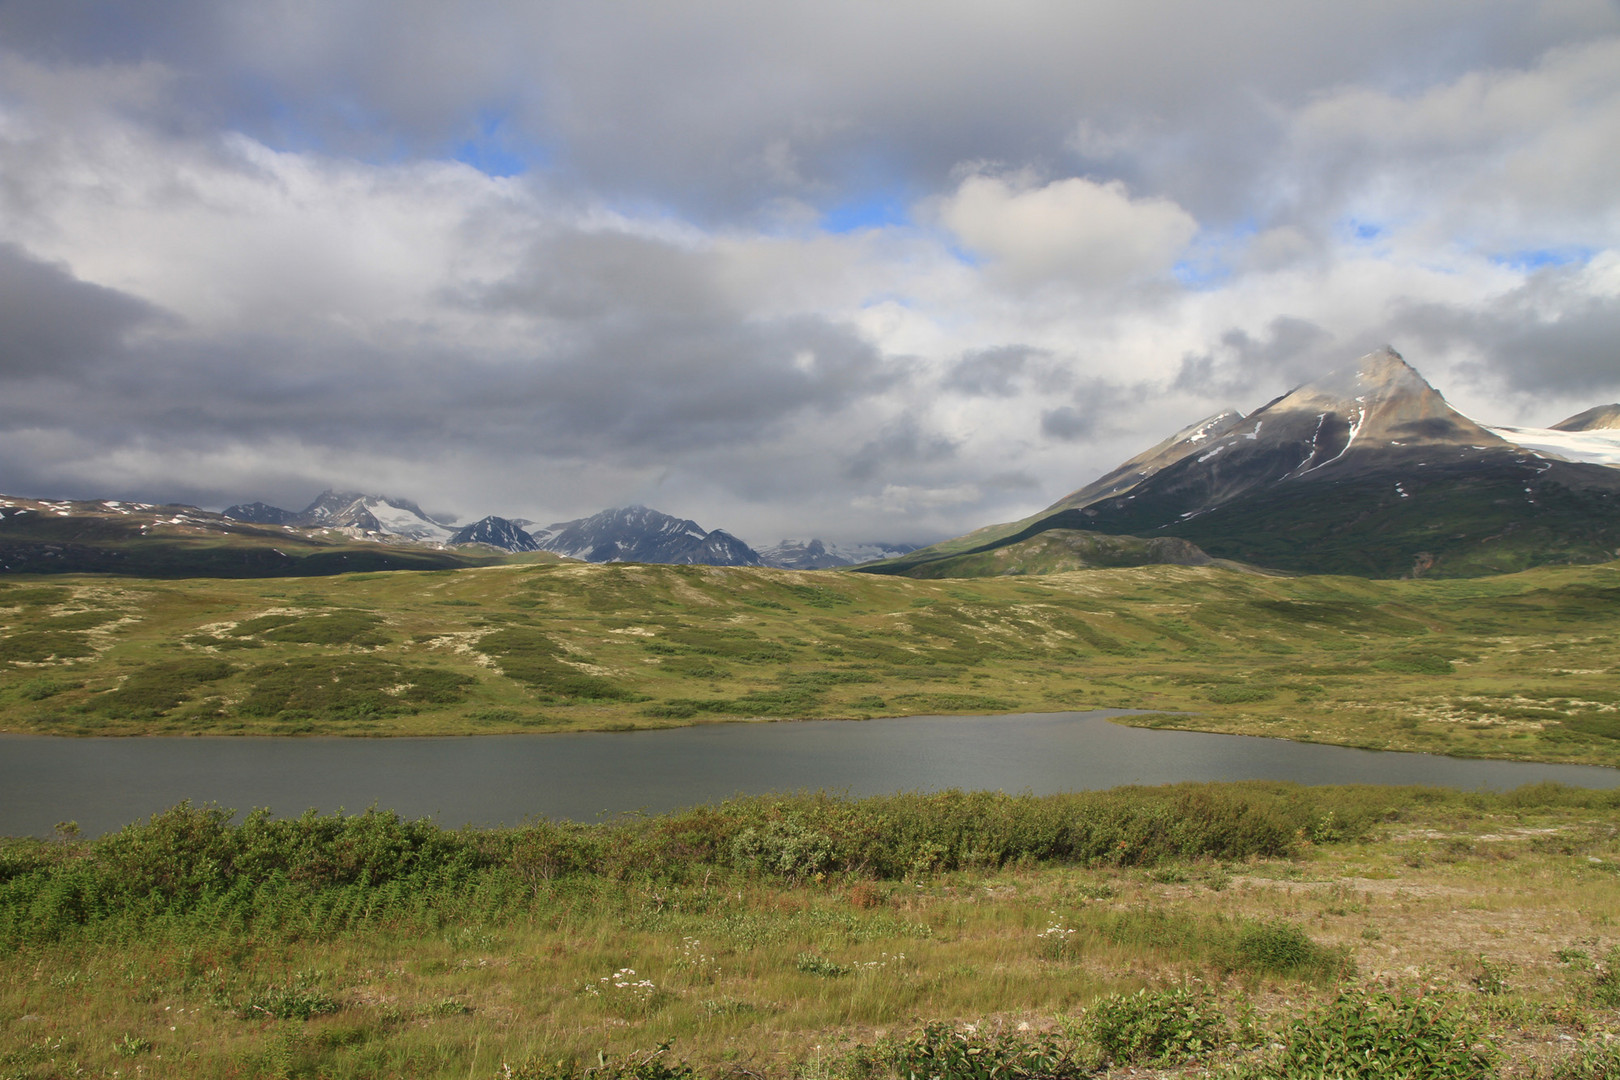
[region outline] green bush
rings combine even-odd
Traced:
[[[1274,698],[1276,691],[1272,686],[1240,683],[1218,685],[1209,690],[1205,695],[1210,702],[1221,704],[1235,704],[1264,701]]]
[[[799,972],[825,978],[837,978],[849,973],[848,966],[838,964],[818,954],[807,952],[799,952],[795,958],[795,967]]]
[[[232,1009],[239,1019],[269,1018],[306,1021],[314,1017],[337,1012],[341,1007],[338,1001],[321,989],[295,984],[291,986],[260,989],[240,1002]]]
[[[1325,1008],[1291,1023],[1276,1076],[1303,1080],[1330,1077],[1342,1080],[1477,1080],[1494,1075],[1494,1054],[1483,1035],[1456,1006],[1433,998],[1354,991],[1343,994]]]
[[[1224,1015],[1211,999],[1181,988],[1157,991],[1143,990],[1131,996],[1111,995],[1096,1002],[1086,1013],[1081,1028],[1109,1060],[1118,1064],[1148,1063],[1177,1064],[1201,1059],[1226,1042],[1230,1034]]]
[[[95,651],[84,633],[63,631],[23,631],[0,638],[0,661],[15,663],[42,663],[54,659],[59,660],[84,657],[94,655]]]
[[[981,1033],[936,1022],[904,1040],[885,1042],[863,1053],[859,1048],[854,1056],[863,1059],[857,1072],[883,1071],[906,1080],[1022,1080],[1026,1078],[1046,1080],[1068,1080],[1091,1075],[1092,1070],[1075,1058],[1068,1048],[1050,1036],[1016,1036],[1008,1032]]]
[[[439,668],[398,664],[371,655],[299,659],[263,665],[250,670],[251,690],[237,708],[246,716],[325,719],[365,719],[412,711],[418,704],[453,704],[461,701],[475,678]]]
[[[217,658],[199,657],[149,664],[132,671],[118,688],[91,697],[85,706],[87,711],[123,718],[137,718],[159,716],[175,708],[202,686],[229,677],[235,670],[231,664]]]
[[[1298,925],[1282,920],[1245,922],[1237,934],[1233,950],[1233,967],[1254,973],[1302,977],[1329,977],[1345,974],[1351,962],[1344,951],[1323,946],[1308,937]]]

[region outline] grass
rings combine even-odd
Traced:
[[[1489,578],[1443,581],[1261,576],[1219,567],[1145,567],[1026,577],[925,581],[858,574],[731,568],[540,563],[475,569],[256,580],[153,580],[65,575],[0,581],[0,730],[63,734],[294,734],[408,735],[619,729],[734,720],[1127,708],[1151,711],[1131,723],[1461,755],[1620,765],[1620,700],[1614,659],[1620,636],[1620,565],[1546,568]]]
[[[0,911],[9,930],[0,975],[0,1075],[289,1076],[531,1077],[660,1080],[746,1076],[786,1080],[1095,1075],[1131,1066],[1137,1075],[1515,1077],[1562,1080],[1613,1075],[1620,908],[1620,804],[1615,795],[1544,786],[1501,795],[1422,789],[1320,788],[1251,784],[1120,791],[1050,799],[958,795],[853,801],[812,797],[752,801],[591,826],[540,823],[512,830],[449,831],[383,814],[229,822],[211,811],[183,807],[101,839],[0,842]],[[1207,828],[1194,842],[1139,850],[1054,844],[1055,834],[1157,835],[1182,804],[1206,805],[1212,825],[1260,819],[1291,828],[1281,849],[1243,853],[1248,828]],[[741,837],[777,821],[781,851],[807,831],[825,837],[826,859],[759,864]]]

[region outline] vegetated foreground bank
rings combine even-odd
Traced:
[[[5,730],[68,734],[432,734],[636,728],[755,718],[862,718],[885,715],[1043,711],[1112,707],[1190,712],[1152,723],[1390,749],[1620,765],[1620,689],[1614,664],[1620,632],[1620,566],[1548,568],[1480,580],[1416,581],[1269,577],[1219,568],[1149,567],[1022,578],[930,581],[747,568],[571,564],[270,580],[146,580],[64,576],[0,582],[0,723]]]
[[[735,1076],[874,1080],[885,1077],[1086,1076],[1126,1064],[1166,1075],[1213,1067],[1231,1076],[1602,1077],[1620,1066],[1612,1036],[1620,1026],[1619,795],[1544,785],[1499,795],[1430,789],[1318,788],[1253,783],[1137,789],[1044,798],[954,793],[848,801],[820,796],[744,800],[663,817],[455,832],[383,813],[230,823],[226,812],[183,806],[92,842],[11,840],[0,848],[0,1075],[34,1077],[77,1075],[218,1076]]]

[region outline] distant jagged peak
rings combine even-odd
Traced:
[[[514,521],[492,515],[464,527],[450,536],[446,542],[451,545],[468,544],[482,544],[514,552],[526,552],[540,550],[538,543],[532,535]]]
[[[1570,431],[1620,430],[1620,403],[1594,407],[1577,414],[1551,426],[1551,430]]]
[[[223,511],[221,516],[236,521],[255,524],[283,525],[294,521],[299,515],[293,512],[259,501],[249,503],[232,505]]]

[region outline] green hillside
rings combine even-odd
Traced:
[[[150,580],[64,575],[0,581],[0,722],[6,730],[86,735],[152,733],[384,735],[624,728],[736,720],[1127,707],[1192,713],[1143,721],[1375,747],[1620,764],[1620,717],[1614,644],[1620,635],[1620,565],[1556,568],[1472,580],[1422,581],[1270,577],[1219,567],[1172,566],[934,582],[860,574],[648,565],[528,564],[448,571],[354,574],[315,578]]]

